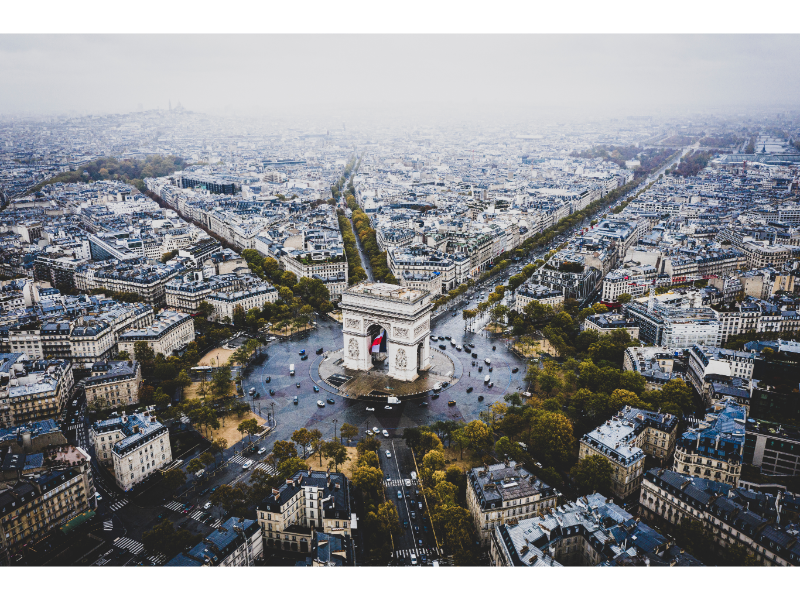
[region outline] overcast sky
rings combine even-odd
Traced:
[[[800,99],[800,36],[679,35],[675,36],[637,35],[409,35],[119,35],[97,36],[61,35],[0,35],[0,113],[39,112],[120,112],[167,107],[169,100],[191,110],[290,117],[357,113],[382,119],[396,115],[429,117],[441,114],[460,114],[486,117],[555,112],[581,116],[618,111],[620,115],[691,111],[722,111],[748,106],[787,106]]]

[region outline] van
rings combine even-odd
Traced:
[[[298,396],[294,396],[293,402],[296,406],[298,403]]]
[[[492,375],[487,374],[484,379],[484,383],[487,384],[489,383],[491,376]]]
[[[412,566],[416,566],[418,564],[416,555],[412,553],[411,555],[410,553],[410,563]]]
[[[292,363],[289,368],[290,372],[290,375],[293,376],[295,375],[295,365]]]
[[[491,365],[491,360],[488,358],[483,359],[485,360],[486,365]]]
[[[389,396],[387,400],[388,404],[399,404],[401,403],[399,399],[398,398],[393,396]]]

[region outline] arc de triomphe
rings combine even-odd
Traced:
[[[349,369],[367,371],[373,367],[371,350],[372,342],[382,329],[386,331],[389,371],[388,376],[403,381],[414,381],[418,376],[418,371],[430,369],[431,363],[430,334],[430,314],[432,310],[429,292],[385,283],[362,282],[345,291],[339,306],[342,310],[344,347],[344,366]]]

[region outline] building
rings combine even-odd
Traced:
[[[684,365],[682,354],[665,347],[639,346],[634,346],[626,349],[623,362],[623,369],[640,373],[646,379],[646,389],[660,389],[666,383],[672,379],[682,375]]]
[[[754,557],[756,564],[770,566],[800,566],[800,534],[794,526],[780,524],[780,512],[786,499],[761,493],[756,493],[721,482],[661,469],[651,469],[646,473],[642,485],[639,503],[641,517],[649,522],[676,525],[687,519],[698,521],[714,539],[721,549],[736,545],[742,546]],[[796,498],[792,495],[791,500],[796,502]]]
[[[303,470],[296,473],[269,496],[257,504],[258,521],[267,546],[306,553],[310,552],[313,533],[318,530],[327,533],[351,538],[357,526],[355,515],[352,511],[349,482],[343,474],[318,471]]]
[[[252,566],[262,558],[264,540],[259,524],[255,520],[232,517],[214,530],[192,549],[179,554],[164,565],[167,566],[220,566],[224,567],[247,566]]]
[[[609,420],[582,437],[579,444],[579,460],[595,455],[604,456],[612,464],[612,493],[620,499],[624,499],[638,492],[644,468],[645,452],[663,463],[668,462],[674,450],[678,424],[678,418],[669,414],[626,407]]]
[[[716,404],[699,425],[684,432],[676,444],[673,471],[692,477],[699,477],[722,482],[736,487],[740,478],[745,440],[745,423],[746,413],[744,408],[734,402],[727,401]]]
[[[748,419],[745,425],[745,441],[743,457],[744,462],[760,468],[761,473],[778,476],[795,476],[800,475],[800,432],[798,428],[764,420]]]
[[[91,457],[80,448],[74,448],[74,466],[60,468],[34,478],[22,479],[5,488],[0,487],[0,564],[9,562],[9,558],[23,551],[25,547],[35,544],[54,532],[57,528],[67,526],[73,519],[78,520],[84,515],[92,515],[91,511],[96,508],[95,493],[90,465]]]
[[[512,459],[505,462],[471,469],[467,476],[467,506],[473,516],[482,544],[488,544],[491,533],[496,526],[514,520],[518,520],[547,512],[551,508],[557,506],[558,492],[537,478]]]
[[[89,442],[93,444],[98,461],[111,467],[118,486],[124,491],[128,491],[151,476],[157,471],[172,461],[171,447],[167,428],[156,420],[149,410],[127,416],[123,410],[122,415],[94,423],[89,430]]]
[[[685,294],[671,293],[637,299],[624,305],[623,310],[625,316],[636,322],[639,328],[639,339],[648,344],[678,349],[688,348],[694,344],[710,346],[719,346],[720,327],[717,315],[713,309],[703,306],[701,296],[693,292]]]
[[[208,296],[207,301],[214,307],[213,320],[220,322],[233,323],[235,308],[240,306],[246,314],[251,309],[261,310],[265,303],[274,303],[278,298],[277,290],[269,284],[264,284],[244,291],[228,292],[217,292]]]
[[[296,566],[326,567],[335,566],[355,566],[355,550],[353,538],[325,533],[316,529],[312,534],[311,555],[296,563]]]
[[[587,255],[566,250],[562,250],[556,254],[544,265],[532,275],[531,282],[561,292],[565,298],[573,298],[580,301],[590,296],[600,284],[602,277],[602,271],[588,263]]]
[[[514,309],[517,313],[522,313],[527,305],[534,301],[556,308],[564,303],[564,296],[563,292],[542,285],[530,284],[524,284],[515,290],[514,295],[515,300]]]
[[[174,310],[191,314],[197,313],[201,302],[206,301],[209,296],[215,293],[231,292],[241,289],[243,282],[235,274],[215,275],[207,278],[203,277],[203,271],[195,271],[184,276],[174,278],[165,285],[165,300],[167,308]]]
[[[338,300],[346,289],[348,285],[348,263],[342,246],[333,248],[308,251],[302,250],[291,251],[281,256],[281,261],[286,270],[295,274],[298,280],[304,277],[323,281],[330,292],[330,300]]]
[[[542,515],[519,519],[496,526],[491,530],[490,561],[491,566],[543,567],[558,566],[696,566],[703,564],[673,544],[670,539],[638,519],[600,494],[596,493],[547,511]]]
[[[583,327],[584,330],[592,330],[596,331],[601,335],[609,335],[615,331],[620,330],[628,331],[629,336],[633,339],[638,339],[639,335],[639,329],[636,321],[625,317],[624,315],[613,313],[599,314],[591,315],[584,320]]]
[[[64,360],[44,360],[28,361],[24,354],[0,354],[0,427],[12,427],[49,419],[59,419],[74,386],[74,378],[71,364]]]
[[[92,376],[81,380],[85,393],[88,407],[95,409],[102,409],[138,403],[138,392],[142,382],[140,363],[136,361],[111,361],[97,363],[92,366]]]
[[[154,319],[152,324],[145,329],[135,329],[127,331],[120,336],[118,344],[119,352],[126,351],[129,356],[135,356],[135,342],[143,341],[157,354],[168,356],[174,351],[187,345],[194,340],[194,321],[190,315],[176,311],[162,310]]]
[[[709,399],[709,392],[710,384],[714,381],[718,382],[729,383],[736,379],[744,380],[745,384],[752,378],[754,366],[757,356],[754,352],[743,352],[714,347],[706,347],[695,344],[688,351],[688,379],[699,395],[705,399]]]
[[[345,368],[366,371],[373,367],[371,345],[383,330],[386,339],[386,358],[389,362],[389,376],[398,380],[413,381],[418,377],[418,370],[428,370],[431,364],[430,333],[430,315],[432,308],[429,294],[425,291],[384,283],[361,282],[346,291],[339,306],[342,310]]]

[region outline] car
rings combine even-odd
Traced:
[[[298,403],[298,396],[294,396],[293,399],[293,404],[297,405]]]
[[[306,352],[305,349],[301,349],[299,352],[300,357],[301,356],[304,356]]]
[[[476,359],[478,358],[478,354],[474,352],[471,354],[472,358]]]
[[[102,499],[102,495],[101,497],[100,493],[96,492],[95,494],[95,498],[97,501],[101,501]]]
[[[370,430],[367,430],[366,433],[367,435],[371,436],[375,435],[373,434],[375,433]]]
[[[483,368],[483,366],[479,366],[478,369],[479,372],[482,372]]]
[[[442,388],[447,388],[449,386],[449,382],[447,381],[442,382]]]
[[[260,398],[260,392],[256,392],[255,396],[256,398]]]
[[[489,382],[488,386],[489,388],[493,388],[494,384],[494,382]]]
[[[454,406],[456,405],[456,401],[454,400],[449,400],[448,402],[448,406]]]
[[[416,519],[416,512],[414,511],[410,511],[409,513],[411,520]]]
[[[383,436],[388,438],[389,436],[388,430],[384,429],[383,428],[382,433]]]
[[[397,493],[397,497],[398,499],[402,499],[403,497],[402,491],[400,490],[398,490]]]
[[[303,355],[301,358],[301,360],[306,360],[308,359],[308,355]]]
[[[265,383],[270,383],[271,381],[271,376],[267,376],[265,379]]]
[[[422,517],[423,523],[427,524],[428,522],[428,517],[427,515],[423,515]]]
[[[160,520],[164,519],[166,517],[166,513],[163,512],[158,515],[157,519]]]
[[[195,505],[193,504],[185,504],[184,507],[184,513],[187,513],[193,509]]]
[[[449,336],[445,336],[445,339],[450,340],[452,339],[451,336],[447,335]]]
[[[373,427],[372,429],[373,433],[377,434],[380,433],[380,429],[377,427]]]
[[[409,524],[408,520],[404,520],[403,522],[403,526],[406,530],[407,529],[409,528]]]
[[[332,405],[335,404],[335,399],[331,397],[330,397],[328,398],[327,399],[327,403]]]
[[[423,504],[422,502],[418,502],[418,507],[421,512],[423,509]]]
[[[388,450],[385,451],[385,455],[387,458],[391,458],[391,452]]]
[[[210,493],[214,494],[213,493],[218,489],[218,486],[215,486],[211,488]]]
[[[385,405],[384,408],[384,409],[389,410],[393,409],[391,408],[393,407],[389,405]]]
[[[429,529],[427,525],[423,525],[423,529],[424,533],[428,534]]]
[[[366,411],[373,412],[375,411],[375,408],[373,407],[366,407]]]
[[[422,539],[420,537],[417,541],[419,546],[423,546],[424,544]]]
[[[314,393],[319,392],[319,387],[315,385],[313,387]]]
[[[212,507],[212,503],[210,502],[206,502],[208,503],[204,504],[203,509],[206,510],[210,509]]]
[[[493,371],[493,367],[491,366],[489,366],[488,371],[491,372]]]
[[[440,395],[437,393],[433,393],[432,396],[433,399],[435,399],[439,398]]]
[[[319,407],[323,407],[325,406],[325,402],[321,400],[319,400],[318,399],[317,404]]]
[[[484,396],[483,395],[479,395],[478,397],[478,401],[482,401],[484,400]]]
[[[446,345],[442,344],[439,344],[439,348],[443,350],[447,349],[446,348]]]
[[[411,555],[410,553],[410,563],[412,566],[416,566],[418,564],[416,555],[412,553]]]
[[[242,470],[248,470],[254,463],[254,461],[252,460],[247,460],[242,466]]]
[[[300,382],[297,382],[296,387],[299,388],[300,388],[300,384],[301,386]]]
[[[414,527],[414,532],[415,534],[419,534],[419,527],[420,526],[416,525]]]
[[[516,373],[520,370],[519,369],[518,367],[514,367],[512,370],[512,373]]]
[[[428,406],[428,402],[424,401],[422,402],[421,402],[419,406],[421,407],[425,407]]]
[[[455,317],[457,313],[455,312],[453,312],[452,315],[453,316]]]
[[[462,351],[463,349],[464,348],[460,345],[456,345],[456,349],[459,351]]]
[[[258,455],[262,455],[266,453],[266,448],[262,447],[260,447],[258,451]]]
[[[430,338],[432,341],[437,341],[438,339],[438,337],[434,335],[431,335]]]
[[[204,489],[198,494],[201,496],[205,495],[210,490],[206,489]]]
[[[469,386],[466,390],[467,393],[471,393],[473,391],[473,387],[471,386]]]
[[[272,397],[273,396],[275,395],[275,390],[273,389],[269,389],[269,393]]]
[[[471,360],[471,366],[476,366],[476,363],[474,359],[472,362]]]

